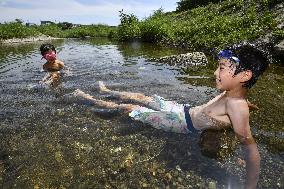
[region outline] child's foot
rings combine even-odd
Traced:
[[[111,90],[107,88],[103,82],[104,81],[98,81],[99,86],[99,90],[102,92],[110,92]]]

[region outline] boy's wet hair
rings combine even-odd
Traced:
[[[40,47],[40,51],[42,56],[47,52],[51,50],[56,52],[55,48],[52,44],[46,43],[47,44],[42,44]]]
[[[244,82],[243,87],[250,88],[255,84],[261,74],[265,71],[269,64],[269,60],[266,54],[262,50],[258,49],[255,45],[251,44],[243,44],[241,45],[236,45],[229,48],[233,53],[240,61],[237,65],[236,63],[236,69],[234,75],[236,75],[241,72],[244,71],[249,70],[252,72],[252,76],[250,80]]]

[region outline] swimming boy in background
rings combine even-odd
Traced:
[[[42,59],[46,59],[48,61],[43,65],[43,69],[46,71],[52,72],[59,71],[64,68],[64,63],[56,58],[56,52],[55,47],[51,44],[50,44],[46,43],[48,44],[43,44],[40,46],[40,50],[42,57]]]
[[[101,91],[110,94],[123,100],[131,100],[136,103],[142,104],[142,106],[134,104],[119,104],[112,102],[95,99],[91,96],[79,90],[74,91],[74,95],[88,100],[94,105],[110,109],[119,109],[127,113],[134,119],[150,125],[158,129],[162,129],[168,131],[187,134],[196,132],[206,129],[219,129],[232,127],[236,135],[242,144],[245,156],[246,168],[246,174],[245,189],[256,188],[259,176],[260,168],[260,157],[258,149],[254,139],[252,135],[249,123],[249,110],[250,104],[247,100],[248,94],[248,89],[252,87],[256,82],[260,75],[264,72],[267,67],[269,62],[267,58],[262,52],[251,45],[243,45],[220,51],[218,55],[218,66],[214,74],[216,78],[216,88],[223,92],[205,104],[195,107],[189,109],[186,105],[179,104],[173,101],[167,101],[163,98],[156,95],[152,97],[139,93],[124,92],[114,91],[109,89],[101,82],[99,83]]]
[[[52,44],[46,43],[47,44],[43,44],[40,46],[40,50],[42,57],[43,60],[44,58],[47,62],[43,65],[43,69],[49,73],[43,78],[42,82],[54,87],[58,86],[60,78],[60,72],[58,72],[64,68],[64,63],[56,58],[56,52],[55,48]]]

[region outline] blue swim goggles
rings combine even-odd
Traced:
[[[221,50],[218,54],[218,58],[223,58],[231,60],[238,64],[240,63],[239,57],[238,59],[236,56],[234,56],[232,51],[227,49],[225,50]]]

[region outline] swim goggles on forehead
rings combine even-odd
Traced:
[[[227,49],[225,50],[221,50],[218,54],[218,58],[223,58],[231,60],[238,64],[240,63],[239,57],[238,59],[236,56],[234,56],[232,51]]]

